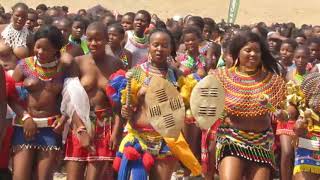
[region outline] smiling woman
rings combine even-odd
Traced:
[[[259,97],[267,94],[269,103],[274,107],[278,107],[285,94],[285,81],[278,75],[279,71],[276,61],[271,55],[265,44],[258,35],[250,32],[245,32],[238,35],[231,41],[230,50],[232,57],[236,60],[234,66],[229,69],[220,69],[216,73],[222,84],[225,90],[225,105],[226,115],[221,125],[217,130],[216,162],[219,169],[220,178],[227,179],[231,175],[235,177],[245,176],[246,178],[255,177],[258,179],[269,179],[271,175],[271,171],[275,166],[274,156],[272,148],[274,137],[272,130],[270,126],[271,120],[269,115],[270,110],[260,104]],[[242,172],[246,169],[251,169],[251,172]]]

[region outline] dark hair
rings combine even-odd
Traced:
[[[259,34],[257,35],[261,36],[265,41],[267,39],[268,31],[265,27],[260,25],[261,26],[254,26],[252,29],[256,28],[258,30]]]
[[[300,31],[301,32],[299,32],[294,36],[295,38],[300,37],[304,38],[306,41],[307,38],[304,33]]]
[[[283,43],[280,44],[287,44],[291,45],[294,50],[297,48],[298,44],[295,40],[291,39],[287,39],[281,42]]]
[[[266,44],[259,35],[256,34],[251,32],[245,31],[246,32],[241,32],[238,34],[233,38],[229,47],[233,59],[237,59],[239,56],[240,51],[247,43],[251,42],[255,42],[259,44],[259,46],[260,44],[262,65],[266,68],[266,70],[270,72],[279,74],[280,73],[276,60],[271,54]]]
[[[208,17],[204,18],[203,17],[204,24],[208,26],[210,31],[211,32],[214,28],[216,25],[215,21],[211,18],[206,18]]]
[[[38,18],[38,14],[37,11],[31,8],[28,9],[28,14],[35,14]]]
[[[21,8],[27,11],[28,11],[29,7],[24,3],[23,3],[19,2],[21,3],[17,3],[12,7],[12,11],[14,11],[18,8]]]
[[[39,4],[36,8],[37,11],[39,9],[44,11],[48,10],[48,8],[45,4]]]
[[[58,18],[54,21],[57,22],[61,23],[61,22],[66,24],[67,27],[71,28],[73,23],[74,22],[70,19],[66,17],[56,17]]]
[[[87,28],[86,32],[88,32],[88,31],[93,29],[97,30],[102,31],[102,32],[106,37],[107,38],[108,38],[108,34],[106,25],[99,21],[95,21],[95,22],[90,23]]]
[[[77,13],[78,14],[82,11],[86,13],[88,12],[84,9],[79,9]]]
[[[156,28],[162,29],[166,29],[166,25],[163,21],[159,20],[160,21],[156,21]]]
[[[194,34],[200,39],[202,39],[202,34],[199,28],[194,26],[188,26],[184,28],[182,34],[182,41],[183,41],[186,34]]]
[[[320,38],[316,37],[311,37],[309,40],[308,38],[307,45],[309,45],[313,43],[318,44],[316,45],[320,45]]]
[[[59,51],[63,46],[63,41],[60,39],[63,39],[63,36],[59,30],[59,29],[54,26],[50,25],[44,25],[39,28],[34,35],[34,40],[35,42],[40,39],[43,38],[45,38],[49,40],[49,41],[52,45],[55,48]]]
[[[80,15],[75,15],[77,16],[74,16],[72,25],[74,22],[79,22],[82,23],[80,24],[84,26],[84,31],[86,29],[89,24],[89,21],[82,16]]]
[[[116,23],[109,25],[107,29],[110,30],[112,28],[113,28],[119,33],[123,35],[125,34],[125,31],[121,25],[122,24]]]
[[[49,16],[45,15],[42,15],[37,18],[43,20],[45,25],[51,25],[53,21],[53,20],[54,19]]]
[[[69,8],[66,6],[62,6],[61,8],[64,12],[68,12]]]
[[[299,50],[303,50],[308,54],[306,55],[310,56],[310,52],[308,47],[305,45],[300,45],[302,46],[298,46],[295,50],[294,53],[295,53]]]
[[[126,13],[121,17],[128,16],[133,19],[134,19],[135,15],[135,13],[133,12],[128,12]]]
[[[145,16],[148,24],[150,24],[151,20],[151,16],[149,12],[145,10],[140,10],[134,15],[137,16],[139,14],[141,14]]]
[[[171,53],[171,55],[174,59],[176,56],[176,50],[174,38],[171,33],[171,32],[166,29],[161,28],[157,28],[153,30],[149,33],[149,35],[148,40],[150,44],[150,40],[153,34],[158,33],[163,33],[168,35],[170,39]]]
[[[187,21],[187,25],[188,23],[188,22],[193,21],[195,25],[199,28],[201,32],[203,31],[205,22],[204,21],[200,16],[191,16]]]

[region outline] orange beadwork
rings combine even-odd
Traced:
[[[262,106],[259,102],[259,96],[264,93],[270,97],[269,101],[274,107],[278,107],[280,103],[285,97],[285,81],[279,76],[270,72],[259,71],[255,74],[250,76],[248,75],[241,74],[238,72],[236,67],[233,67],[229,69],[218,69],[217,75],[221,82],[225,90],[225,109],[228,114],[243,117],[253,117],[265,115],[269,112],[268,108]]]

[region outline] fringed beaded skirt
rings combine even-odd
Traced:
[[[273,132],[271,128],[263,132],[258,132],[260,133],[255,132],[245,131],[240,130],[230,127],[224,126],[220,126],[217,131],[216,158],[216,163],[217,169],[219,164],[223,158],[229,156],[233,156],[241,158],[252,162],[257,163],[271,167],[276,170],[274,155],[272,148],[274,141],[274,136]]]

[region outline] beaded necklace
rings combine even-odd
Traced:
[[[147,40],[147,38],[144,34],[142,38],[138,37],[134,32],[133,34],[133,38],[137,43],[142,44],[146,44]]]
[[[61,74],[61,68],[57,67],[59,66],[59,63],[57,59],[56,61],[49,63],[45,64],[41,64],[37,58],[37,57],[33,56],[35,57],[30,57],[25,59],[25,63],[24,70],[28,75],[31,75],[38,78],[43,81],[50,81],[54,78]]]
[[[146,62],[142,64],[141,63],[141,68],[142,68],[146,75],[146,78],[144,83],[147,85],[149,83],[151,76],[159,76],[170,81],[173,85],[177,85],[177,81],[175,77],[174,72],[171,68],[157,68],[153,66],[152,66],[151,62]]]
[[[191,56],[187,54],[186,54],[182,55],[181,65],[182,64],[186,67],[190,69],[194,70],[198,68],[203,68],[205,65],[205,57],[201,54],[195,58],[194,58]]]
[[[252,75],[248,75],[242,74],[238,72],[237,67],[233,67],[229,69],[218,69],[217,75],[221,82],[225,90],[225,109],[228,114],[243,117],[255,117],[267,114],[270,111],[265,107],[261,106],[259,102],[259,96],[264,93],[270,97],[269,101],[274,107],[278,107],[278,106],[285,97],[285,83],[281,77],[270,72],[266,72],[261,70],[256,73]]]
[[[138,48],[142,49],[146,49],[148,46],[147,40],[148,40],[146,36],[144,34],[144,37],[142,38],[137,37],[133,31],[132,34],[132,38],[129,38],[129,40],[132,44]]]

